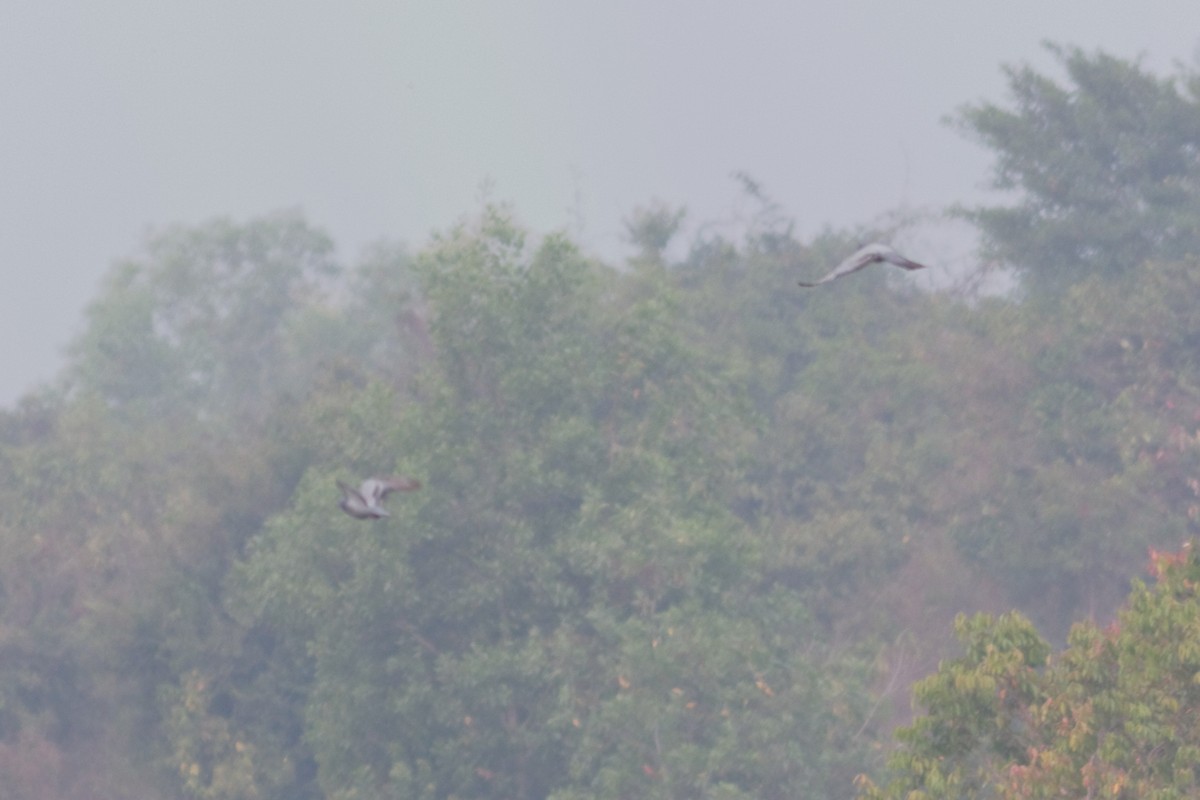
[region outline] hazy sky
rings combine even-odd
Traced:
[[[786,2],[607,0],[603,2],[304,2],[296,0],[206,0],[198,3],[116,0],[102,3],[11,0],[0,5],[0,305],[0,404],[5,405],[59,371],[63,347],[82,327],[81,313],[113,261],[137,253],[147,231],[175,222],[198,223],[219,215],[240,219],[295,206],[332,234],[346,263],[373,239],[400,239],[418,250],[430,233],[476,211],[485,181],[493,199],[512,202],[521,221],[538,232],[567,227],[592,251],[613,259],[624,255],[621,220],[652,199],[688,206],[692,222],[726,217],[739,205],[733,170],[754,175],[808,236],[824,227],[863,224],[899,206],[939,208],[956,201],[979,201],[988,175],[989,155],[941,121],[964,102],[1005,99],[1001,63],[1054,64],[1038,43],[1045,39],[1137,58],[1160,73],[1192,59],[1200,37],[1200,5],[1194,0],[1077,0]]]

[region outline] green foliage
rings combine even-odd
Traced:
[[[665,249],[677,233],[686,215],[686,209],[669,209],[659,201],[648,208],[638,208],[625,222],[626,233],[630,242],[641,249],[641,258],[647,261],[661,261]]]
[[[896,735],[902,749],[890,759],[890,769],[899,776],[882,791],[866,781],[865,798],[905,797],[938,798],[988,797],[996,777],[995,762],[1006,763],[1022,757],[1028,745],[1029,709],[1045,701],[1040,669],[1046,664],[1049,648],[1026,619],[1015,613],[994,619],[986,615],[959,616],[954,625],[965,654],[960,658],[942,663],[936,674],[915,684],[914,699],[928,713]]]
[[[975,513],[961,513],[952,530],[956,542],[968,558],[1003,572],[1016,591],[1043,598],[1042,619],[1060,638],[1067,630],[1068,607],[1093,611],[1112,607],[1127,591],[1128,565],[1150,546],[1163,546],[1197,532],[1200,462],[1194,431],[1200,404],[1192,338],[1197,290],[1194,259],[1180,262],[1150,262],[1132,271],[1128,283],[1115,284],[1095,276],[1080,282],[1061,301],[1062,318],[1046,319],[1033,308],[982,316],[980,322],[998,344],[977,345],[1026,364],[1019,372],[1009,367],[993,399],[994,419],[975,423],[986,427],[975,452],[1001,468],[979,495]],[[973,400],[972,416],[988,407],[988,399]],[[1005,419],[1006,442],[995,423]]]
[[[572,681],[571,722],[583,731],[570,763],[575,787],[555,793],[555,797],[599,796],[692,797],[789,797],[809,791],[834,794],[848,783],[852,762],[846,752],[861,756],[862,749],[852,733],[864,710],[856,688],[866,676],[849,661],[840,661],[843,672],[836,676],[826,661],[796,654],[796,644],[814,631],[801,604],[786,590],[755,597],[727,596],[721,607],[703,609],[686,604],[649,618],[640,616],[621,622],[592,615],[603,647],[595,656],[603,674],[590,682]]]
[[[122,263],[111,273],[100,299],[88,309],[89,330],[74,346],[74,373],[83,390],[95,392],[115,407],[136,406],[135,412],[176,413],[183,409],[223,416],[249,414],[261,420],[273,394],[288,389],[284,339],[298,312],[319,290],[321,280],[333,274],[330,240],[292,213],[241,226],[221,220],[198,229],[172,228],[150,240],[145,260]]]
[[[571,796],[578,791],[653,796],[782,796],[849,776],[865,702],[853,699],[869,675],[852,658],[836,657],[847,669],[833,682],[821,647],[799,660],[795,654],[815,633],[797,593],[780,586],[761,594],[758,542],[727,509],[742,418],[733,387],[714,380],[700,354],[679,334],[680,301],[663,271],[650,265],[619,286],[613,273],[584,259],[564,240],[552,236],[527,253],[522,233],[493,209],[476,230],[456,229],[417,260],[435,358],[413,383],[419,402],[397,413],[382,386],[350,396],[339,414],[322,404],[340,433],[329,461],[361,460],[354,430],[373,431],[380,450],[415,454],[403,467],[425,477],[427,487],[382,524],[365,529],[329,503],[330,475],[316,470],[302,482],[293,511],[273,520],[234,575],[231,609],[246,627],[270,630],[310,663],[303,722],[323,791],[330,796]],[[839,736],[844,747],[836,756],[826,749]]]
[[[1027,621],[1016,617],[960,619],[957,627],[966,654],[942,665],[937,674],[917,684],[914,695],[927,714],[897,735],[902,747],[891,759],[892,780],[882,788],[863,778],[863,798],[972,798],[1133,797],[1192,798],[1200,787],[1196,766],[1200,742],[1192,717],[1200,694],[1200,594],[1200,561],[1190,547],[1179,553],[1150,553],[1158,584],[1151,589],[1139,581],[1115,623],[1103,630],[1088,622],[1074,627],[1066,650],[1052,658]]]
[[[1077,89],[1063,90],[1019,72],[1019,111],[968,110],[1034,203],[1037,169],[1075,177],[1070,202],[1018,236],[979,220],[1006,256],[1064,279],[1051,304],[906,292],[895,273],[869,272],[810,293],[790,290],[799,273],[818,274],[873,231],[801,241],[757,181],[737,176],[755,209],[735,242],[704,226],[682,262],[667,255],[684,213],[655,205],[628,222],[636,254],[622,270],[586,258],[561,234],[536,240],[493,207],[414,253],[380,244],[350,268],[333,263],[329,239],[294,214],[168,230],[111,275],[89,313],[62,384],[0,416],[0,784],[33,797],[155,797],[367,798],[378,797],[839,797],[886,753],[893,695],[935,660],[955,612],[1018,607],[1061,642],[1070,620],[1113,610],[1141,553],[1200,531],[1200,378],[1197,262],[1170,249],[1186,239],[1188,196],[1133,199],[1147,243],[1075,275],[1069,237],[1091,235],[1083,209],[1123,202],[1096,164],[1165,165],[1164,187],[1191,168],[1154,150],[1187,147],[1179,129],[1143,138],[1122,104],[1153,100],[1137,113],[1156,128],[1183,120],[1192,102],[1131,64],[1060,52]],[[1118,630],[1080,626],[1057,658],[1022,614],[959,619],[965,654],[917,686],[926,714],[902,734],[891,783],[871,796],[1071,796],[1190,791],[1191,569],[1178,557],[1153,591],[1139,586]],[[394,470],[423,480],[421,492],[391,497],[391,518],[366,524],[338,511],[336,482]],[[1044,112],[1062,130],[1093,120],[1077,144],[1032,137]],[[1131,165],[1113,185],[1153,193]]]
[[[1200,161],[1197,156],[1200,106],[1196,76],[1163,79],[1148,73],[1139,66],[1103,53],[1089,54],[1077,48],[1047,46],[1067,74],[1065,86],[1027,66],[1006,69],[1013,106],[1008,109],[989,103],[964,108],[956,122],[996,153],[994,188],[1019,191],[1019,204],[1009,207],[984,207],[963,212],[980,228],[993,254],[1021,270],[1031,295],[1061,295],[1069,286],[1091,273],[1109,280],[1127,273],[1147,258],[1177,259],[1196,252],[1200,243],[1200,195],[1197,191]]]

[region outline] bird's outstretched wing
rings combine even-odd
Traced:
[[[885,262],[910,270],[925,268],[925,265],[914,262],[902,256],[892,248],[886,245],[875,243],[861,248],[843,261],[829,273],[819,280],[814,282],[799,281],[799,285],[803,287],[814,287],[834,280],[862,269],[874,263]]]
[[[344,501],[354,499],[364,503],[366,502],[363,496],[359,491],[339,480],[335,481],[342,493]]]
[[[364,480],[360,488],[361,495],[370,505],[379,506],[384,498],[393,491],[413,491],[421,488],[421,482],[413,478],[402,476],[385,478],[373,477]]]
[[[378,518],[386,515],[386,512],[374,507],[354,488],[338,480],[336,483],[342,494],[339,505],[347,514],[358,519]]]

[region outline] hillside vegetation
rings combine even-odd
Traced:
[[[813,291],[796,287],[881,231],[831,232],[800,242],[779,210],[747,179],[758,212],[736,239],[702,235],[673,260],[682,211],[654,206],[631,214],[627,229],[636,254],[619,267],[588,257],[565,235],[526,232],[507,208],[489,205],[416,251],[382,244],[355,264],[339,263],[330,238],[295,212],[163,230],[108,275],[60,379],[0,417],[0,796],[15,798],[716,798],[1061,796],[1188,796],[1196,790],[1197,569],[1193,554],[1155,555],[1153,586],[1137,584],[1118,623],[1106,629],[1154,549],[1175,553],[1200,527],[1200,78],[1161,78],[1113,57],[1061,48],[1061,79],[1013,68],[1007,101],[964,108],[956,120],[996,153],[996,183],[1016,204],[956,212],[980,226],[987,257],[1011,270],[1018,288],[1004,297],[917,291],[880,266]],[[389,497],[390,519],[363,523],[338,510],[336,482],[395,472],[420,477],[422,491]]]

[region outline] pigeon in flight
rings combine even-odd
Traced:
[[[338,480],[337,484],[343,495],[339,505],[347,514],[358,519],[377,519],[390,516],[382,504],[383,499],[392,491],[413,491],[421,487],[420,481],[407,477],[394,477],[388,478],[370,477],[365,480],[357,490]]]
[[[895,250],[889,246],[875,243],[863,247],[842,262],[831,272],[816,282],[798,282],[801,287],[814,287],[834,280],[862,269],[874,263],[885,262],[910,270],[923,269],[925,265],[914,262],[902,256]]]

